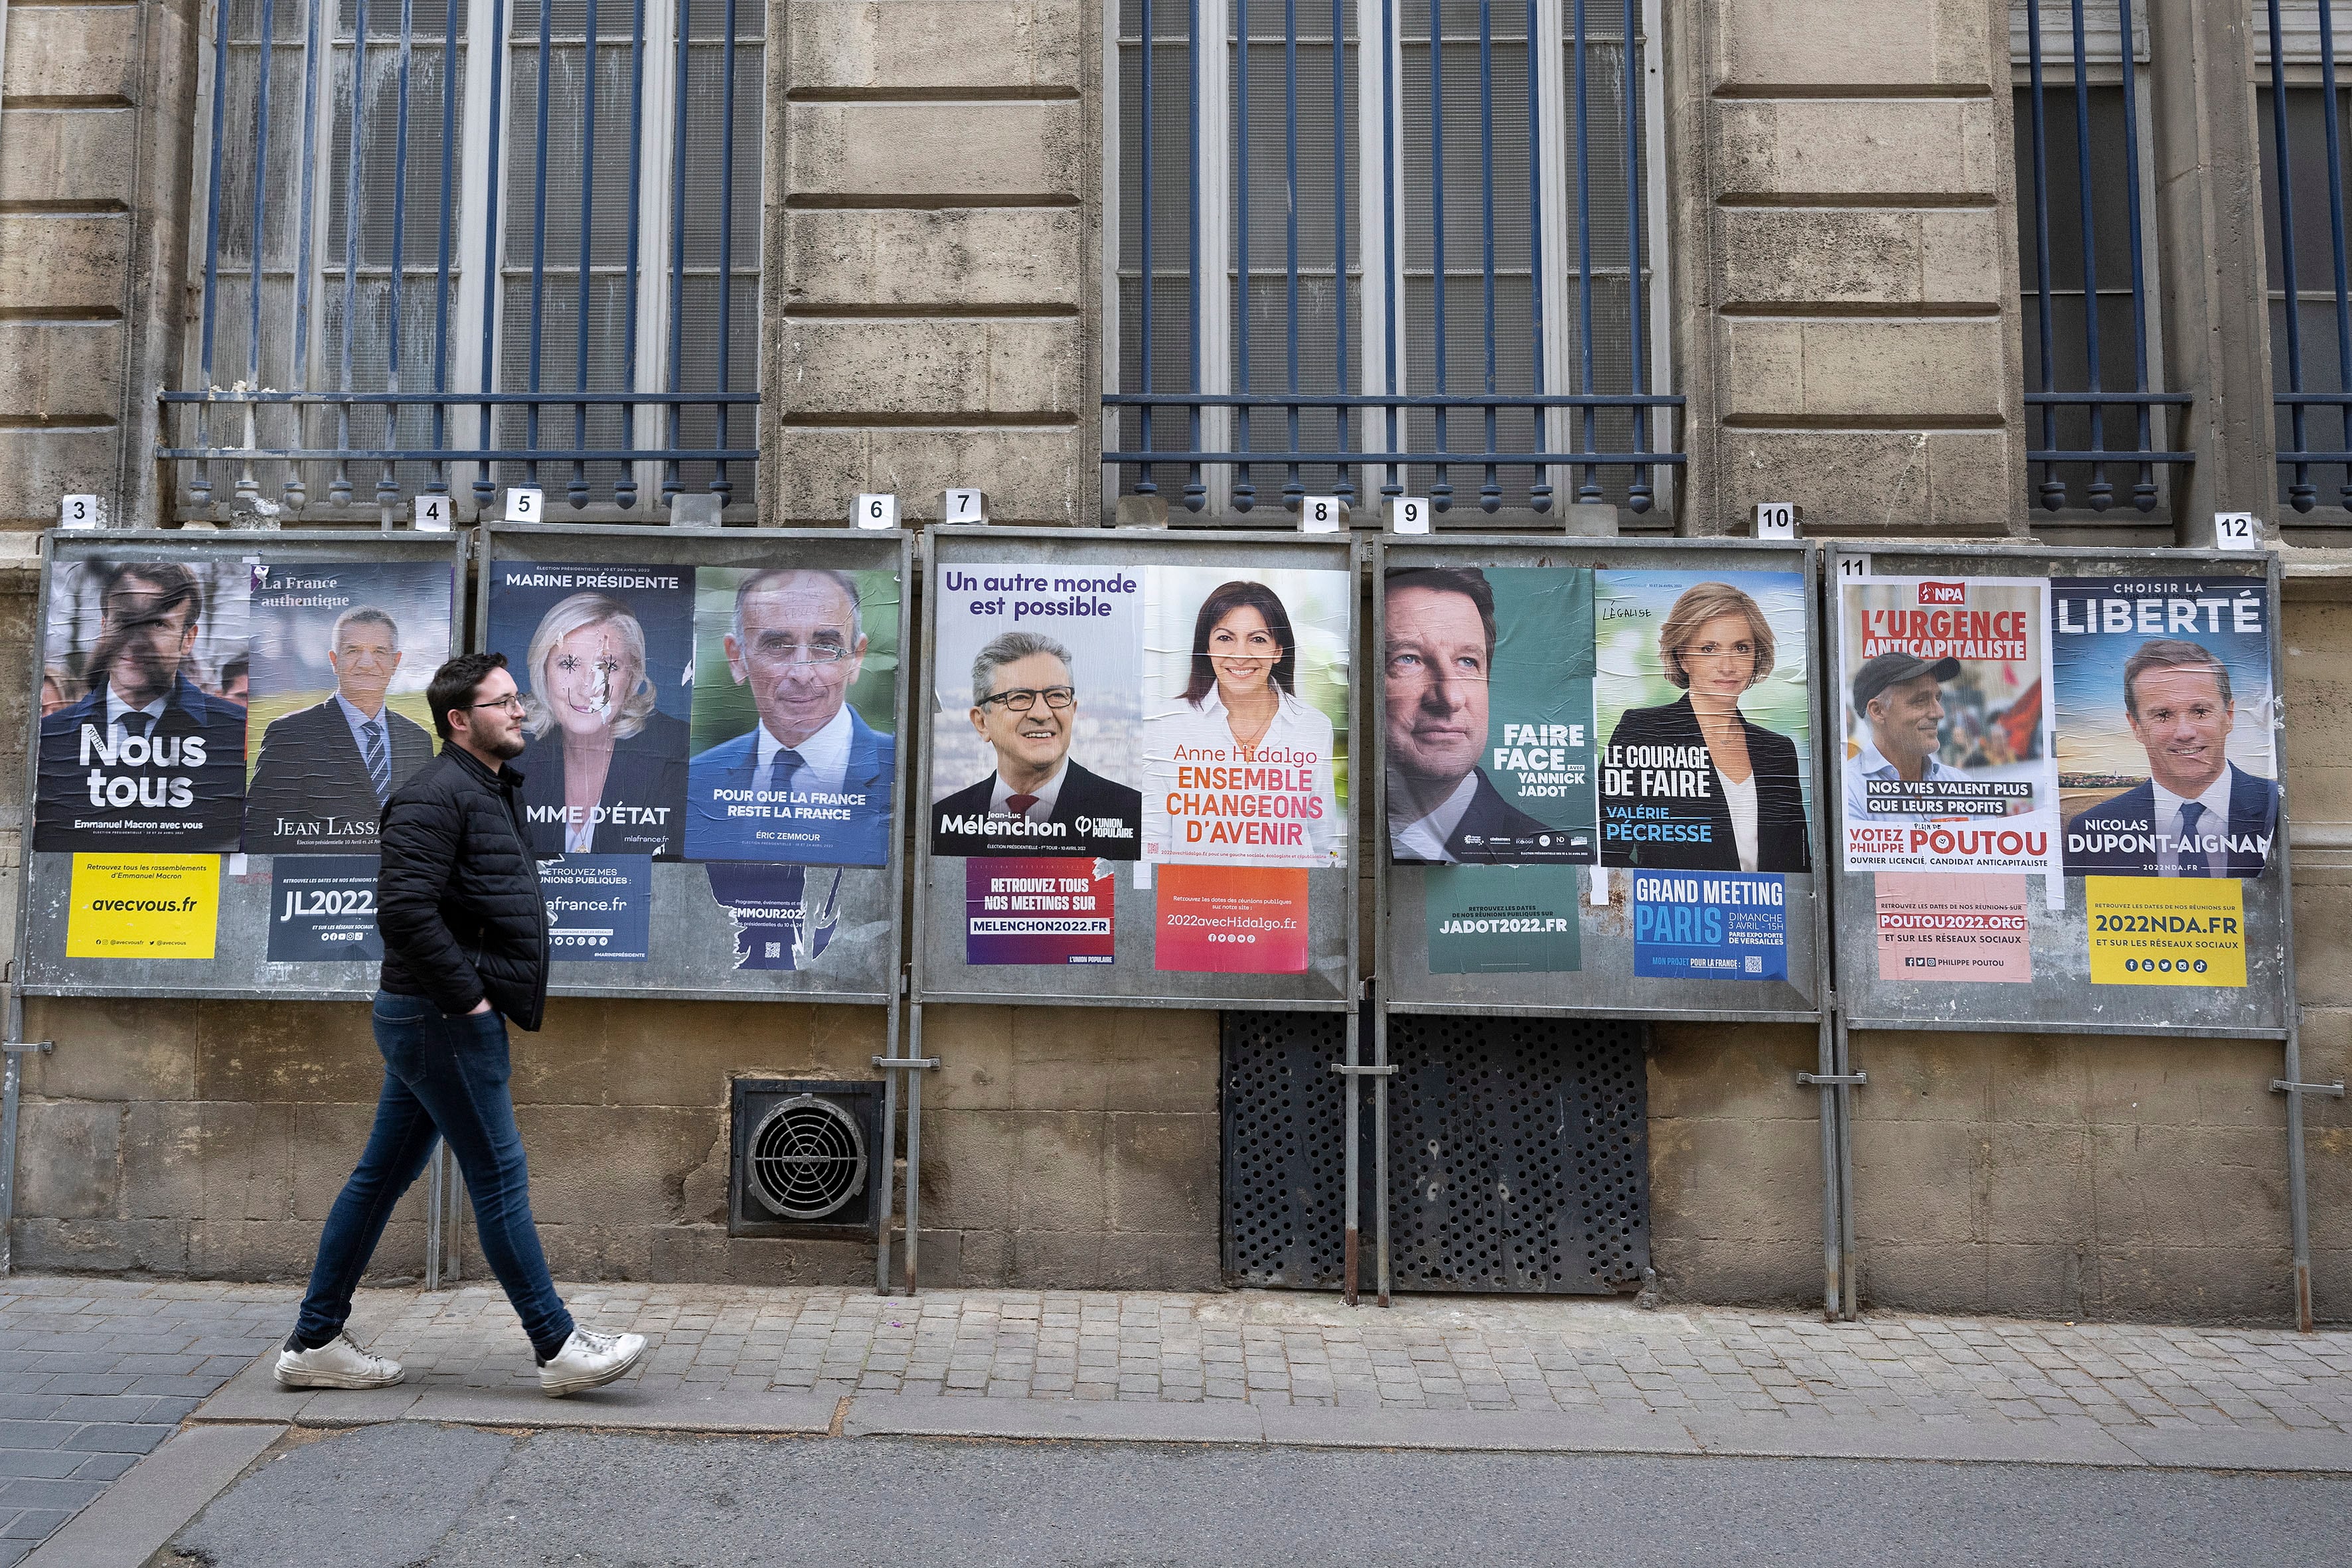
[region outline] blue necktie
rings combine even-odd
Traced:
[[[384,744],[380,718],[363,723],[361,730],[365,740],[365,760],[372,777],[374,792],[380,805],[387,802],[391,781],[391,773],[388,752]]]
[[[155,716],[142,710],[127,710],[120,721],[123,726],[127,736],[146,737]]]
[[[2207,810],[2200,802],[2189,801],[2180,809],[2180,836],[2177,847],[2176,855],[2181,877],[2210,878],[2212,870],[2202,845],[2194,842],[2199,837],[2198,823]]]
[[[754,783],[755,790],[762,792],[787,793],[792,789],[793,777],[804,765],[804,761],[798,752],[788,747],[779,749],[765,765],[759,769]]]

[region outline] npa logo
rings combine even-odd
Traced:
[[[1947,605],[1964,606],[1966,603],[1966,584],[1962,582],[1945,582],[1921,581],[1917,585],[1917,603],[1922,605]]]

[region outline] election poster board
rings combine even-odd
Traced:
[[[1282,535],[1171,536],[948,526],[932,531],[925,592],[929,631],[918,794],[928,814],[917,835],[917,994],[920,999],[1132,1005],[1345,1007],[1355,975],[1354,653],[1357,581],[1352,543]]]
[[[1463,537],[1383,542],[1373,549],[1370,721],[1374,748],[1382,1000],[1392,1010],[1815,1020],[1826,992],[1827,926],[1816,889],[1825,842],[1818,767],[1813,562],[1810,545],[1750,542]]]
[[[2285,1032],[2290,952],[2282,711],[2277,700],[2278,584],[2267,559],[2214,552],[1913,546],[1841,554],[1827,585],[1838,791],[1837,975],[1853,1027],[1992,1028],[2277,1037]]]
[[[246,535],[171,531],[50,535],[42,584],[40,658],[32,695],[40,730],[28,800],[29,840],[19,940],[26,990],[35,994],[356,998],[373,994],[381,953],[374,936],[375,837],[382,799],[434,753],[424,685],[463,638],[464,541],[444,537],[291,531]]]

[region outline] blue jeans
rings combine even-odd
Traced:
[[[436,1134],[448,1142],[473,1201],[481,1248],[541,1358],[554,1356],[572,1332],[573,1322],[555,1289],[530,1212],[525,1158],[510,1100],[509,1042],[504,1019],[494,1011],[446,1018],[426,998],[377,992],[373,1007],[373,1034],[387,1066],[375,1121],[366,1150],[330,1213],[292,1342],[311,1349],[332,1341],[348,1320],[355,1289],[396,1204],[424,1170]]]

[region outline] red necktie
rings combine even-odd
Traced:
[[[1007,796],[1007,805],[1011,815],[1024,816],[1039,797],[1034,794],[1012,794]]]

